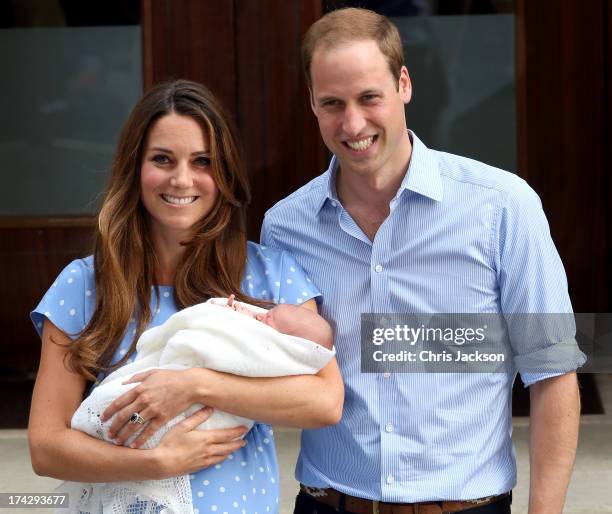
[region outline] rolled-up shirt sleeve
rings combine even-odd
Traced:
[[[501,310],[505,317],[515,365],[524,384],[528,386],[540,380],[574,370],[586,363],[586,356],[580,351],[575,338],[576,330],[566,277],[562,262],[552,240],[548,224],[538,196],[524,181],[519,181],[517,188],[508,193],[498,215],[498,223],[496,251],[498,281],[500,289]]]

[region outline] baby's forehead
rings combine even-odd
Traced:
[[[306,310],[294,305],[288,304],[282,304],[276,306],[269,311],[272,316],[276,322],[288,322],[296,319],[296,318],[301,316],[302,312]]]
[[[289,304],[281,304],[272,308],[269,312],[278,315],[299,315],[301,311],[306,309],[302,309],[297,306]]]

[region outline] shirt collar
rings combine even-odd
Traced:
[[[404,190],[409,190],[437,201],[443,201],[443,191],[438,159],[433,151],[429,150],[413,132],[408,130],[412,143],[412,152],[408,169],[396,194],[396,198],[400,197]],[[321,196],[316,210],[318,213],[326,202],[339,202],[336,189],[336,178],[339,163],[335,155],[333,155],[325,174],[325,186],[321,191]]]
[[[324,186],[321,190],[321,194],[317,204],[317,212],[318,214],[327,201],[332,202],[339,202],[336,190],[336,179],[338,164],[336,156],[333,154],[328,168],[324,174]]]
[[[443,197],[443,190],[439,162],[436,153],[426,147],[416,135],[415,133],[409,130],[412,143],[412,153],[407,172],[398,191],[397,198],[406,189],[427,197],[437,201],[442,201]]]

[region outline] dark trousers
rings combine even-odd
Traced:
[[[317,501],[316,499],[302,492],[300,492],[296,498],[294,514],[338,514],[342,512],[346,514],[352,514],[348,511],[340,511]],[[461,511],[461,514],[511,514],[511,496],[508,496],[496,502],[483,506],[479,506]]]

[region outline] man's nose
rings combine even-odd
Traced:
[[[345,109],[343,120],[343,124],[342,128],[344,133],[349,136],[355,136],[359,135],[362,131],[366,124],[365,120],[359,108],[355,106],[347,105]]]
[[[179,162],[173,171],[173,175],[170,182],[172,186],[180,188],[187,188],[192,186],[193,181],[191,169],[187,163]]]

